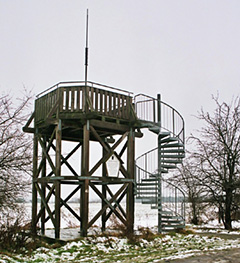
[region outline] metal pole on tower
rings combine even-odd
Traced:
[[[86,25],[86,40],[85,55],[85,86],[87,86],[87,75],[88,71],[87,73],[88,65],[88,8],[87,10]]]

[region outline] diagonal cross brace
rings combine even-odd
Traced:
[[[90,183],[90,185],[95,192],[106,202],[106,206],[105,204],[102,209],[95,215],[93,219],[89,222],[88,227],[88,228],[92,226],[97,219],[105,212],[107,208],[110,208],[117,216],[123,223],[125,225],[126,225],[126,221],[117,210],[115,210],[111,203],[116,200],[119,195],[126,189],[127,185],[127,183],[126,183],[114,194],[110,200],[105,199],[104,195],[99,191],[93,183]]]
[[[125,132],[113,146],[111,147],[103,141],[101,137],[100,137],[96,131],[93,126],[90,126],[91,131],[95,137],[107,152],[97,163],[91,170],[89,174],[90,176],[98,169],[101,164],[106,162],[111,156],[114,152],[114,151],[126,137],[127,135],[128,137],[129,132]],[[120,169],[122,173],[123,171],[124,177],[127,174],[125,168],[121,165]],[[120,158],[117,154],[116,156],[119,158]]]

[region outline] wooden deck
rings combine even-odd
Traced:
[[[74,85],[56,85],[56,88],[44,95],[38,98],[35,102],[35,122],[37,125],[45,122],[50,122],[56,118],[65,119],[77,119],[85,118],[89,118],[114,119],[119,121],[128,122],[133,120],[134,116],[134,112],[132,98],[130,95],[121,93],[113,90],[105,89],[101,88],[101,86],[93,85],[90,82],[86,87],[84,82]]]

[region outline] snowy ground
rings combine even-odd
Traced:
[[[30,255],[16,254],[0,253],[0,263],[15,262],[95,262],[159,262],[162,260],[169,260],[179,258],[183,258],[201,254],[208,251],[213,251],[231,248],[240,248],[240,231],[229,232],[224,230],[222,226],[217,224],[217,221],[213,221],[205,225],[197,228],[190,225],[186,228],[191,229],[196,233],[187,235],[177,234],[171,234],[160,236],[156,236],[152,239],[144,238],[140,238],[134,242],[129,242],[126,238],[122,238],[108,235],[104,236],[94,236],[69,242],[65,245],[58,248],[49,248],[43,247],[39,248]],[[151,210],[149,206],[137,203],[135,216],[136,230],[138,226],[148,227],[154,232],[156,231],[157,219],[157,211]],[[63,232],[66,238],[72,236],[71,231],[76,233],[79,237],[78,231],[74,228],[70,231],[67,227],[79,225],[70,216],[67,211],[63,211],[62,226],[66,228]],[[211,232],[216,235],[210,236],[203,236],[198,232]],[[91,204],[92,208],[96,210],[90,217],[100,208],[100,204]],[[230,238],[220,238],[217,234],[231,234]],[[99,229],[100,221],[97,221],[92,231]],[[239,223],[234,223],[234,227],[239,227]],[[48,227],[51,227],[49,223]],[[234,233],[234,239],[232,237]]]

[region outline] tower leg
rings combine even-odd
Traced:
[[[60,210],[61,186],[60,181],[56,181],[55,184],[55,238],[59,238],[60,236],[60,219],[61,217]],[[61,119],[59,119],[58,128],[57,126],[56,133],[56,165],[55,170],[56,168],[55,175],[56,176],[61,176],[61,143],[62,135],[61,131],[62,131],[61,123]]]
[[[33,156],[33,173],[32,190],[32,227],[32,232],[35,236],[37,232],[36,230],[37,210],[37,190],[35,186],[35,179],[37,178],[37,174],[38,156],[38,139],[37,130],[36,130],[34,135]]]
[[[85,179],[82,186],[81,191],[81,205],[80,209],[81,217],[81,236],[87,236],[88,223],[89,209],[89,179]],[[89,174],[89,140],[90,134],[89,130],[88,123],[84,125],[83,132],[83,136],[82,155],[82,176],[88,176]]]
[[[134,179],[135,177],[135,149],[134,151],[135,143],[134,133],[133,129],[131,129],[128,137],[128,141],[127,158],[127,169],[129,177],[129,179]],[[130,182],[128,187],[127,198],[127,229],[129,234],[132,234],[134,229],[134,186],[133,182]]]
[[[102,215],[102,229],[101,229],[103,233],[106,229],[106,211],[104,211]],[[107,174],[106,167],[106,163],[103,163],[102,168],[102,176],[105,177],[106,177],[106,172]],[[102,187],[102,194],[105,199],[106,199],[106,185],[103,184]],[[105,202],[102,198],[102,209],[106,204]],[[105,156],[106,152],[106,151],[103,147],[103,156]]]

